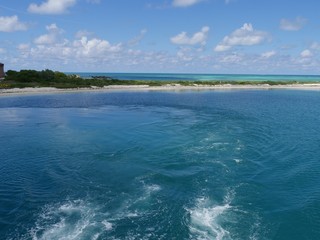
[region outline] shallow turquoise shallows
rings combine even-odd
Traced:
[[[86,72],[70,72],[66,74],[75,74],[80,76],[84,78],[90,78],[93,76],[108,76],[116,79],[123,80],[140,80],[165,81],[222,81],[220,82],[229,81],[247,81],[252,82],[263,81],[286,82],[320,82],[320,75],[268,75],[246,74],[190,74],[168,73],[122,73]]]
[[[320,239],[320,91],[270,90],[232,90],[231,91],[135,92],[82,93],[0,97],[0,239],[46,239],[50,240],[125,239],[220,239],[259,240],[272,239],[291,240]]]

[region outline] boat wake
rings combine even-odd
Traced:
[[[231,239],[229,231],[223,227],[223,224],[226,220],[228,212],[231,211],[232,208],[229,200],[225,201],[222,205],[214,204],[208,197],[202,197],[197,199],[194,207],[190,209],[187,209],[190,217],[189,220],[189,224],[190,238],[193,239],[203,240],[206,239],[214,239],[218,240],[227,239]]]
[[[39,215],[34,227],[30,229],[27,235],[21,238],[22,239],[42,240],[49,239],[71,240],[80,239],[98,239],[101,234],[105,232],[111,231],[113,227],[111,222],[106,221],[107,215],[102,213],[83,200],[74,200],[58,205],[46,206]]]
[[[161,190],[160,186],[153,184],[149,185],[143,184],[142,189],[141,196],[130,197],[122,203],[120,208],[111,210],[108,206],[94,204],[89,201],[80,199],[66,201],[62,203],[46,205],[39,213],[35,222],[25,235],[21,236],[16,236],[10,239],[19,239],[24,240],[28,239],[37,240],[85,240],[89,239],[93,240],[98,239],[119,239],[114,235],[116,230],[124,224],[134,225],[132,221],[137,219],[138,223],[140,218],[144,218],[148,211],[147,206],[151,195]],[[125,238],[135,238],[133,233],[129,231],[128,233],[123,233]]]

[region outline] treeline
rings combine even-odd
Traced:
[[[26,87],[45,87],[68,88],[78,88],[89,87],[93,86],[102,87],[107,85],[124,84],[130,84],[127,82],[125,83],[119,80],[107,77],[103,78],[96,78],[84,79],[76,75],[70,75],[60,72],[50,70],[46,69],[41,71],[31,70],[27,70],[15,71],[11,70],[7,71],[4,82],[0,84],[0,88],[10,88],[17,87],[21,88]]]
[[[51,70],[46,69],[46,70],[39,71],[33,70],[26,70],[16,71],[10,70],[6,72],[6,75],[5,80],[7,81],[11,81],[29,83],[36,82],[40,83],[44,82],[48,83],[49,82],[64,82],[72,80],[73,80],[77,77],[74,75],[67,75],[61,72],[55,71],[55,72]]]
[[[94,77],[87,79],[82,78],[76,75],[70,75],[60,72],[46,69],[41,71],[31,70],[26,70],[16,71],[10,70],[6,72],[6,76],[4,81],[0,84],[0,88],[12,88],[16,87],[20,88],[29,87],[45,87],[68,88],[77,88],[98,87],[102,87],[110,85],[140,85],[148,83],[145,81],[120,80],[105,76],[106,77]],[[156,85],[159,83],[150,81],[149,83],[152,85]]]

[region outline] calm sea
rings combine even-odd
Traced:
[[[209,80],[218,81],[287,81],[310,82],[320,82],[320,75],[257,75],[235,74],[183,74],[157,73],[108,73],[86,72],[74,72],[68,74],[75,74],[79,75],[84,78],[89,78],[93,76],[107,76],[122,80],[145,80],[168,81],[211,81]]]
[[[231,91],[133,92],[85,93],[0,97],[0,239],[48,239],[52,240],[123,239],[221,239],[291,240],[320,239],[320,124],[319,91],[271,90]]]

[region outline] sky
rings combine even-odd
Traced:
[[[320,0],[0,0],[0,62],[4,62],[6,70],[34,69],[38,70],[47,69],[66,72],[130,72],[161,73],[202,73],[225,74],[320,74],[320,27]]]

